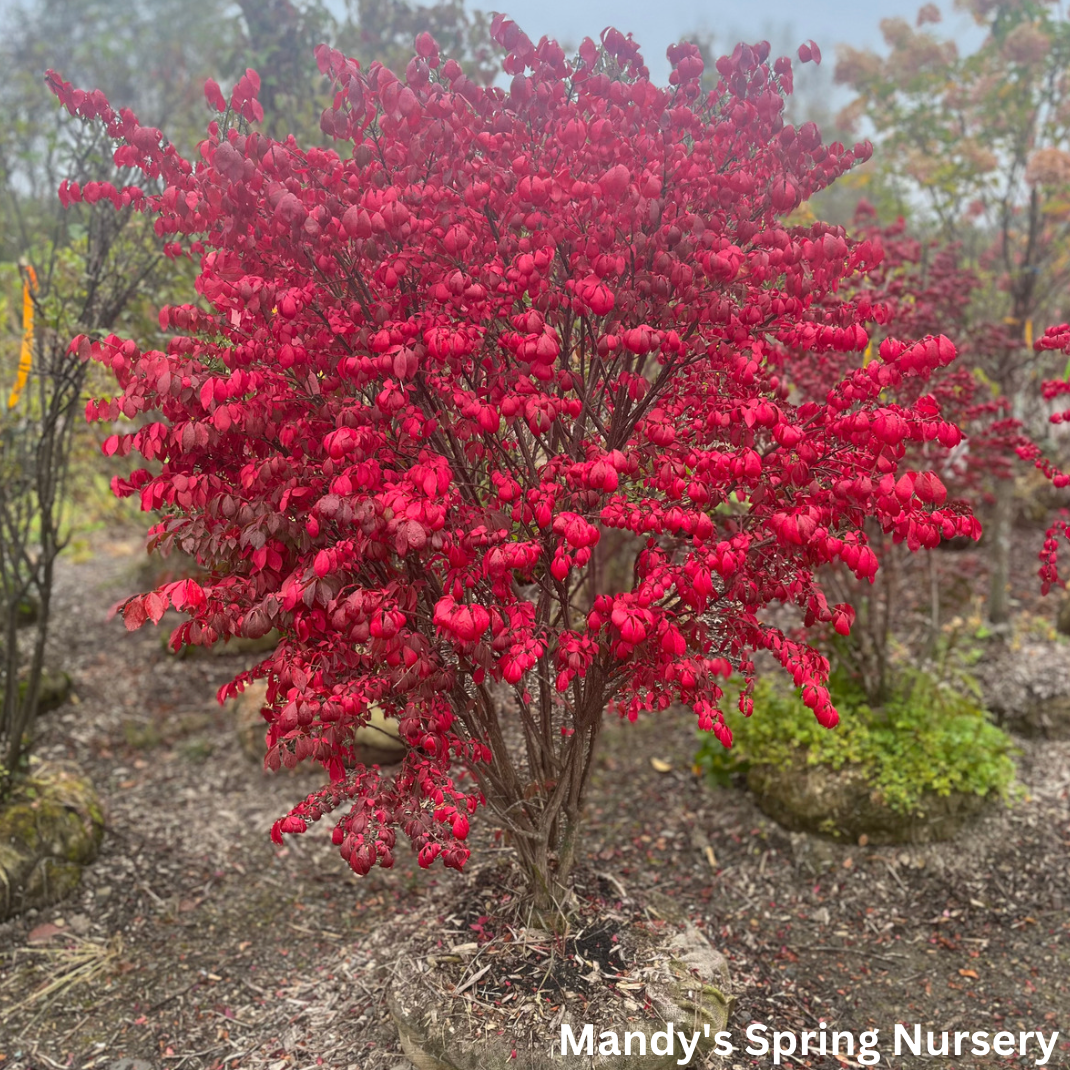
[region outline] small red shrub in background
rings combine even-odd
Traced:
[[[1046,532],[1043,546],[1038,556],[1041,563],[1039,574],[1043,593],[1048,594],[1052,587],[1066,587],[1066,580],[1059,575],[1058,564],[1059,551],[1064,540],[1070,540],[1070,521],[1066,509],[1061,509],[1058,516],[1053,518]],[[1021,458],[1032,463],[1060,490],[1070,486],[1070,475],[1046,456],[1040,446],[1025,438],[1016,449]],[[1043,336],[1035,341],[1034,348],[1037,352],[1056,351],[1070,355],[1070,324],[1062,323],[1048,328]],[[1070,373],[1059,379],[1042,382],[1041,394],[1046,401],[1051,402],[1070,393]],[[1052,424],[1059,425],[1070,421],[1070,408],[1053,412],[1050,418]],[[1070,362],[1066,368],[1070,372]]]
[[[592,755],[607,705],[630,718],[681,701],[727,745],[722,685],[733,671],[750,680],[756,650],[774,654],[823,725],[834,725],[825,657],[762,620],[765,607],[787,601],[802,607],[808,624],[850,629],[852,607],[828,604],[815,572],[833,560],[868,578],[879,568],[862,527],[870,519],[915,548],[979,529],[967,508],[949,505],[936,474],[900,468],[908,447],[954,448],[961,433],[922,388],[908,404],[883,400],[881,390],[927,379],[956,356],[946,337],[882,341],[879,356],[863,367],[873,309],[835,295],[845,279],[876,264],[876,247],[823,224],[795,228],[781,218],[869,154],[869,145],[824,145],[815,125],[785,126],[782,114],[792,67],[761,42],[719,60],[716,90],[703,93],[698,48],[674,45],[669,88],[651,85],[635,43],[612,29],[571,63],[553,40],[534,45],[510,20],[495,19],[511,88],[478,88],[422,34],[405,80],[322,47],[317,58],[337,91],[321,122],[336,150],[271,141],[247,126],[258,117],[255,73],[241,79],[193,165],[130,115],[53,77],[55,92],[70,110],[108,124],[120,160],[164,184],[162,194],[120,193],[154,216],[171,255],[200,256],[199,305],[164,308],[160,322],[176,333],[163,354],[111,336],[91,348],[116,374],[122,395],[89,404],[89,419],[155,418],[104,447],[152,461],[116,486],[163,515],[153,540],[192,551],[211,576],[129,599],[123,613],[132,629],[173,606],[188,613],[175,644],[281,630],[276,654],[222,690],[230,695],[254,676],[268,677],[268,765],[319,760],[332,779],[274,827],[278,837],[341,807],[333,839],[356,872],[393,864],[396,829],[408,835],[423,864],[464,865],[469,817],[485,802],[511,832],[536,900],[547,907],[569,882]],[[348,739],[374,703],[396,719],[409,753],[396,774],[352,765]],[[778,370],[785,348],[805,351],[827,380],[809,399],[791,398]],[[624,534],[613,546],[635,546],[626,570],[608,570],[603,536]],[[506,721],[523,745],[506,747]]]

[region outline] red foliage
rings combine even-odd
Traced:
[[[1053,586],[1062,587],[1065,583],[1058,570],[1058,554],[1063,539],[1070,541],[1070,521],[1067,517],[1067,512],[1064,508],[1046,531],[1044,544],[1038,556],[1041,563],[1040,572],[1043,593],[1047,594]],[[1070,487],[1070,475],[1046,457],[1040,447],[1031,441],[1024,441],[1016,451],[1022,459],[1031,462],[1059,489]],[[1039,352],[1056,350],[1070,355],[1070,324],[1063,323],[1048,328],[1043,336],[1036,341],[1034,347]],[[1045,400],[1051,401],[1070,393],[1070,378],[1045,381],[1042,385],[1042,394]],[[1058,425],[1070,421],[1070,409],[1054,412],[1050,417],[1051,423]]]
[[[125,604],[128,626],[159,619],[169,603],[190,615],[172,639],[178,645],[281,629],[276,654],[223,690],[268,675],[269,765],[318,759],[332,780],[274,828],[294,833],[341,804],[350,805],[333,835],[356,872],[391,863],[398,826],[426,863],[464,864],[469,815],[485,800],[515,829],[545,829],[560,809],[579,803],[605,705],[629,716],[682,701],[728,745],[719,682],[735,671],[749,679],[756,650],[773,652],[823,725],[835,725],[824,656],[762,621],[764,607],[787,600],[804,608],[807,624],[850,628],[851,607],[828,605],[815,572],[836,559],[864,578],[879,568],[862,528],[871,519],[914,547],[979,530],[967,508],[946,503],[936,475],[899,469],[909,447],[954,448],[961,435],[931,396],[888,402],[881,391],[929,378],[956,355],[947,338],[882,342],[881,357],[861,366],[869,338],[859,306],[834,297],[842,281],[880,259],[873,242],[850,243],[826,226],[792,227],[778,219],[869,154],[869,145],[824,145],[815,125],[786,126],[781,115],[791,62],[768,63],[769,45],[741,46],[717,63],[719,85],[703,94],[698,49],[674,45],[671,88],[652,86],[634,43],[614,30],[583,44],[574,66],[554,41],[533,42],[501,16],[493,33],[509,53],[510,90],[477,88],[423,36],[403,82],[375,63],[367,71],[323,46],[317,57],[338,90],[321,123],[340,150],[307,149],[213,123],[195,167],[100,97],[52,80],[68,109],[106,122],[124,162],[164,181],[164,193],[137,199],[174,255],[200,255],[203,303],[163,309],[160,324],[178,332],[163,354],[111,336],[92,350],[117,375],[122,396],[89,404],[89,419],[156,418],[104,445],[152,461],[116,486],[166,516],[153,532],[194,552],[211,578],[167,586]],[[366,721],[371,703],[397,718],[409,754],[396,776],[352,764],[349,729]],[[805,352],[826,379],[820,396],[789,401],[776,363],[785,346]],[[498,720],[503,690],[511,691],[535,783],[524,785],[507,758]],[[599,542],[626,532],[639,545],[624,588],[605,590]],[[227,117],[258,115],[252,72],[236,86]]]
[[[883,360],[898,347],[897,338],[922,338],[942,331],[953,340],[961,360],[941,365],[930,374],[905,377],[899,382],[890,381],[883,396],[907,405],[937,406],[945,422],[955,425],[965,436],[961,444],[950,451],[947,433],[935,443],[915,442],[908,445],[904,464],[917,469],[935,468],[951,497],[962,499],[976,509],[985,499],[990,478],[1011,478],[1015,451],[1026,442],[1020,421],[1009,417],[1007,400],[992,394],[964,362],[983,354],[993,345],[992,324],[976,330],[970,322],[970,307],[981,282],[972,270],[960,266],[957,247],[918,240],[907,233],[903,220],[884,228],[876,224],[869,202],[862,201],[855,219],[855,240],[871,245],[873,266],[825,298],[830,318],[843,315],[842,304],[849,301],[870,336],[864,361],[878,354]],[[856,351],[833,351],[819,364],[807,350],[792,349],[782,355],[785,378],[803,395],[814,400],[825,396],[830,375],[844,376],[859,363]]]

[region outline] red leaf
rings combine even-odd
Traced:
[[[148,617],[154,624],[158,624],[168,607],[168,600],[166,596],[159,592],[152,592],[145,597],[145,607]]]
[[[147,618],[147,614],[145,606],[141,598],[136,598],[129,601],[125,606],[123,610],[124,621],[127,629],[131,631],[138,629],[144,624]]]

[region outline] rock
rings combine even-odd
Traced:
[[[1009,727],[1028,738],[1039,738],[1055,740],[1070,740],[1070,694],[1059,694],[1040,699],[1035,699],[1028,708],[1016,717],[1009,719]]]
[[[891,809],[869,783],[861,766],[849,764],[837,769],[824,765],[808,765],[804,754],[791,766],[753,766],[748,772],[747,783],[762,811],[790,831],[818,833],[835,839],[856,842],[864,834],[870,844],[926,843],[949,839],[990,803],[986,797],[958,792],[943,796],[933,792],[926,793],[921,810],[909,815]]]
[[[61,670],[53,670],[46,667],[43,671],[40,683],[37,707],[38,715],[53,711],[67,703],[71,696],[72,690],[72,680],[69,674]]]
[[[70,701],[73,685],[70,675],[63,671],[53,670],[46,667],[42,671],[36,712],[39,716],[57,709]],[[20,701],[24,700],[28,684],[28,680],[20,679],[18,684]]]
[[[587,1020],[581,1004],[565,1009],[560,1021],[545,1028],[544,1035],[529,1043],[520,1035],[488,1033],[473,1039],[464,1028],[468,1015],[463,999],[436,1005],[436,1015],[429,1015],[425,973],[421,972],[413,960],[401,960],[387,995],[387,1006],[397,1028],[402,1049],[416,1070],[548,1070],[566,1065],[605,1070],[666,1070],[670,1067],[700,1064],[714,1045],[715,1034],[726,1027],[729,1011],[727,962],[695,927],[686,923],[652,938],[650,931],[629,930],[620,934],[621,944],[633,953],[641,951],[642,961],[655,964],[644,968],[646,1012],[633,1002],[629,1016],[625,1006],[618,1021],[594,1022],[594,1056],[561,1055],[561,1024],[569,1025],[573,1036],[580,1037]],[[624,1032],[643,1033],[645,1056],[636,1044],[629,1055],[599,1055],[598,1035],[603,1029],[615,1032],[623,1048]],[[690,1062],[685,1062],[679,1040],[674,1034],[671,1047],[665,1038],[669,1023],[689,1036],[700,1035]],[[662,1034],[654,1053],[653,1037]],[[704,1026],[709,1025],[710,1037],[704,1035]]]
[[[196,653],[209,653],[213,656],[222,657],[241,655],[250,655],[271,653],[275,650],[281,638],[280,633],[275,629],[271,629],[262,636],[255,638],[237,636],[225,641],[219,641],[209,647],[203,647],[185,648],[189,651]]]
[[[647,997],[661,1018],[661,1023],[651,1023],[662,1029],[662,1023],[673,1022],[685,1032],[703,1032],[708,1025],[711,1036],[726,1027],[729,1010],[729,978],[726,960],[693,925],[687,924],[684,930],[672,938],[667,946],[670,957],[666,963],[661,978],[648,984]],[[713,1047],[712,1040],[700,1053],[704,1054]]]
[[[401,762],[408,747],[399,738],[397,721],[386,717],[378,707],[371,707],[368,723],[354,732],[354,747],[358,761],[365,765],[392,765]]]
[[[1064,594],[1058,609],[1056,619],[1056,630],[1061,634],[1066,635],[1070,635],[1070,594]]]
[[[122,721],[120,726],[124,742],[129,748],[146,750],[162,745],[163,738],[158,727],[152,721],[127,718]]]
[[[16,627],[21,628],[37,623],[40,610],[39,600],[34,597],[28,595],[20,599],[15,608],[16,620]]]
[[[27,937],[27,945],[35,945],[46,944],[55,937],[64,935],[66,929],[53,923],[44,923],[34,927],[29,933]]]
[[[91,784],[72,762],[39,763],[26,778],[19,781],[10,800],[0,808],[0,921],[25,910],[51,905],[65,897],[80,884],[83,867],[95,858],[103,837],[104,821],[101,805]]]
[[[1044,530],[1049,526],[1051,519],[1065,504],[1061,493],[1041,471],[1031,468],[1028,473],[1020,475],[1015,479],[1014,496],[1014,524],[1019,528]]]
[[[186,579],[202,580],[205,572],[198,564],[195,558],[174,547],[166,556],[159,552],[147,552],[143,545],[129,544],[126,549],[133,557],[136,563],[132,574],[138,590],[149,591],[170,582]]]
[[[997,651],[995,656],[987,657],[973,670],[982,687],[985,704],[997,717],[1004,727],[1025,737],[1058,740],[1070,739],[1070,644],[1027,641],[1012,649]]]
[[[378,708],[373,708],[368,723],[354,732],[354,747],[358,761],[365,765],[391,765],[399,763],[404,757],[406,746],[399,738],[396,720],[385,717]],[[241,749],[249,757],[262,763],[265,755],[265,734],[267,725],[260,713],[266,700],[267,681],[258,680],[247,686],[244,692],[230,703],[234,710]],[[320,769],[318,765],[313,767],[305,763],[296,767]]]

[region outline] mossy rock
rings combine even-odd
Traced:
[[[248,758],[263,763],[266,751],[265,736],[267,725],[261,714],[266,697],[266,681],[255,681],[246,686],[245,690],[227,703],[225,708],[233,712],[238,739],[241,750]]]
[[[16,627],[21,628],[37,623],[40,611],[40,605],[37,599],[30,596],[24,596],[17,604],[15,608],[16,618]]]
[[[763,813],[791,831],[816,833],[840,840],[857,841],[863,834],[871,844],[920,844],[950,839],[991,803],[989,797],[956,791],[943,795],[930,791],[923,793],[921,806],[908,814],[891,808],[871,785],[863,768],[855,764],[846,764],[837,769],[825,764],[808,764],[804,753],[791,765],[754,765],[747,772],[747,783]]]
[[[37,705],[37,713],[42,714],[58,709],[67,703],[71,696],[73,685],[71,677],[67,672],[60,670],[51,670],[46,668],[42,674]]]
[[[74,684],[69,674],[64,671],[45,668],[42,673],[36,710],[37,715],[48,713],[60,708],[70,700]],[[29,683],[24,679],[19,681],[19,700],[23,701]]]
[[[1051,522],[1051,518],[1065,504],[1060,491],[1040,470],[1033,469],[1026,474],[1018,476],[1015,481],[1014,494],[1014,526],[1021,528],[1045,530]]]
[[[396,720],[386,718],[377,708],[373,708],[367,725],[354,732],[354,747],[357,759],[361,764],[387,766],[397,764],[403,759],[407,747],[399,738]],[[233,707],[241,750],[250,758],[262,763],[266,754],[265,736],[267,725],[261,713],[266,700],[267,681],[259,680],[252,683],[228,705]],[[298,767],[320,771],[320,766],[304,763]]]
[[[73,687],[73,682],[69,674],[61,670],[53,670],[46,667],[42,672],[36,709],[38,715],[53,711],[61,707],[69,701]],[[27,681],[23,680],[19,682],[19,690],[20,700],[24,697],[28,685]]]
[[[151,750],[163,744],[163,737],[158,727],[153,721],[129,718],[123,720],[120,725],[123,741],[127,747],[139,750]]]
[[[51,762],[38,764],[28,776],[18,781],[10,799],[0,806],[0,921],[27,909],[51,905],[71,893],[80,884],[82,868],[95,859],[103,838],[104,819],[100,801],[90,782],[75,764],[67,762]]]

